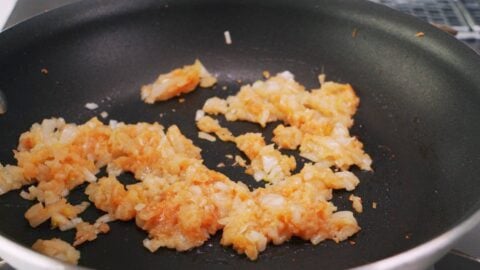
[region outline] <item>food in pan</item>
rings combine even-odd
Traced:
[[[81,125],[67,123],[61,118],[45,119],[20,136],[18,148],[14,151],[17,165],[0,166],[0,188],[1,194],[28,185],[20,194],[25,199],[37,201],[24,215],[33,228],[49,220],[52,227],[62,230],[76,229],[73,247],[96,239],[110,230],[108,222],[134,220],[137,225],[149,234],[142,244],[152,252],[162,247],[185,251],[201,245],[218,231],[222,230],[221,245],[229,246],[254,261],[270,242],[278,245],[296,236],[316,244],[327,239],[342,241],[361,230],[351,211],[338,211],[331,201],[333,189],[354,190],[360,181],[348,168],[353,165],[370,171],[371,160],[358,139],[349,135],[348,130],[359,101],[351,86],[326,82],[319,90],[307,91],[295,81],[290,73],[284,72],[263,81],[243,86],[237,95],[226,99],[210,98],[196,115],[197,127],[205,134],[212,133],[226,143],[233,142],[250,160],[249,165],[240,155],[234,159],[256,179],[268,181],[265,187],[251,190],[243,183],[233,181],[223,174],[206,167],[203,163],[200,149],[174,125],[167,128],[157,123],[127,124],[111,120],[108,125],[94,118]],[[274,130],[273,144],[268,144],[261,133],[248,133],[235,136],[215,119],[205,114],[224,114],[228,120],[248,120],[264,126],[269,122],[279,120],[284,122]],[[34,249],[70,263],[78,262],[79,254],[72,246],[58,239],[36,241]],[[74,205],[68,202],[69,191],[86,182],[89,201]],[[278,148],[295,149],[300,147],[301,155],[313,161],[305,164],[298,174],[293,172],[297,165],[294,157],[283,154]],[[92,224],[83,220],[80,215],[91,204],[106,213]],[[124,173],[132,174],[137,183],[125,185],[118,178]],[[356,211],[360,212],[361,200],[352,196]],[[105,167],[108,175],[98,179],[97,174]],[[159,100],[177,95],[169,93]],[[196,69],[197,62],[192,66],[182,69]],[[173,72],[162,76],[172,76]]]
[[[80,252],[73,247],[68,243],[58,238],[54,238],[49,240],[44,240],[40,239],[35,242],[32,247],[35,250],[41,253],[65,262],[73,264],[77,264],[80,257]]]
[[[197,124],[198,128],[204,132],[209,133],[213,133],[219,137],[222,141],[235,141],[235,138],[229,130],[225,128],[221,127],[218,121],[208,116],[204,116],[202,111],[198,111],[196,117]]]
[[[267,145],[263,137],[260,133],[247,133],[236,137],[235,142],[237,146],[251,161],[250,165],[246,169],[246,173],[253,175],[254,179],[258,181],[263,180],[274,183],[284,180],[288,176],[290,176],[292,171],[296,168],[296,161],[294,157],[282,154],[280,151],[274,148],[273,144]]]
[[[82,125],[67,124],[61,119],[48,119],[39,124],[34,124],[29,132],[22,134],[15,156],[18,161],[18,169],[24,172],[15,188],[29,180],[38,184],[21,193],[24,198],[39,200],[24,215],[33,227],[49,220],[52,226],[62,230],[77,229],[76,245],[96,238],[97,233],[108,231],[108,226],[84,223],[78,216],[88,206],[87,202],[72,206],[66,199],[70,190],[86,181],[90,182],[85,192],[96,207],[108,213],[110,218],[116,220],[126,220],[135,219],[138,226],[150,233],[144,244],[151,252],[163,246],[183,251],[201,245],[218,230],[224,229],[223,245],[232,245],[238,252],[245,253],[252,259],[256,259],[258,252],[264,250],[268,242],[281,243],[293,236],[298,236],[316,243],[324,239],[342,240],[360,230],[351,212],[335,212],[336,208],[330,203],[332,188],[343,188],[359,182],[353,174],[346,177],[344,173],[335,173],[328,168],[309,164],[301,172],[275,184],[252,192],[244,184],[233,182],[224,175],[209,169],[202,164],[200,149],[180,133],[176,126],[172,126],[165,131],[162,125],[142,123],[131,125],[116,123],[109,126],[102,124],[95,118]],[[131,172],[140,182],[125,186],[115,178],[123,172]],[[97,180],[95,175],[102,166],[107,166],[108,176]]]
[[[361,197],[351,194],[349,197],[349,199],[352,203],[352,206],[355,211],[359,213],[362,213],[363,211],[363,206]]]
[[[269,122],[280,121],[289,126],[280,125],[275,129],[273,141],[281,148],[295,149],[300,145],[300,155],[315,162],[321,162],[329,166],[335,166],[342,169],[347,169],[353,164],[365,170],[371,170],[371,158],[363,150],[363,145],[356,137],[350,136],[348,129],[353,125],[353,117],[359,103],[359,99],[349,84],[341,84],[333,82],[324,82],[320,89],[308,91],[294,80],[293,75],[286,71],[265,81],[258,81],[250,85],[244,85],[235,96],[231,96],[224,100],[215,97],[206,101],[202,111],[211,114],[224,114],[228,121],[244,120],[257,123],[264,127]]]
[[[152,84],[144,85],[141,89],[141,97],[144,102],[151,104],[157,101],[163,101],[179,95],[193,91],[199,85],[205,88],[213,86],[217,81],[215,77],[209,73],[199,60],[195,60],[194,64],[185,66],[182,68],[178,68],[166,74],[161,74]]]
[[[321,88],[309,91],[295,81],[293,75],[287,71],[263,81],[257,81],[252,84],[244,85],[236,95],[221,99],[217,97],[212,97],[205,102],[202,111],[197,112],[197,126],[202,132],[214,133],[223,140],[234,141],[239,149],[243,151],[252,162],[247,171],[257,180],[276,181],[289,175],[289,171],[295,169],[295,161],[290,162],[277,150],[272,145],[266,146],[261,134],[244,134],[235,138],[228,129],[222,127],[205,113],[213,115],[223,114],[228,121],[242,120],[257,123],[264,127],[270,122],[277,121],[284,122],[274,129],[272,141],[280,148],[293,150],[299,147],[301,156],[326,167],[335,167],[344,171],[354,164],[364,170],[371,170],[371,158],[363,150],[363,144],[355,137],[350,135],[348,130],[353,124],[353,118],[359,103],[359,99],[350,85],[331,82],[321,82]],[[224,139],[224,134],[228,134],[228,138]],[[206,126],[205,122],[212,123]]]
[[[199,134],[206,133],[213,133],[223,141],[233,141],[237,146],[251,161],[251,165],[247,167],[246,172],[254,177],[256,181],[264,180],[268,182],[276,182],[285,179],[286,176],[290,176],[292,171],[296,168],[296,162],[294,158],[295,157],[284,155],[272,146],[274,145],[267,145],[261,133],[248,133],[235,137],[228,129],[221,127],[218,121],[208,116],[201,116],[197,118],[197,127],[201,130]],[[205,134],[201,136],[205,139]]]

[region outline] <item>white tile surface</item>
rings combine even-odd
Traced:
[[[1,30],[5,24],[13,9],[17,0],[0,0],[0,32]]]

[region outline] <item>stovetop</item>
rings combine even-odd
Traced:
[[[431,10],[439,9],[446,12],[445,5],[451,5],[454,13],[460,19],[457,21],[447,17],[444,23],[449,24],[462,35],[456,36],[480,54],[480,8],[477,14],[475,9],[473,13],[465,7],[472,8],[480,7],[480,0],[370,0],[381,3],[409,14],[413,15],[430,22],[441,19]],[[480,224],[456,244],[452,250],[429,270],[441,270],[460,269],[467,270],[480,269]],[[54,8],[74,2],[79,0],[0,0],[0,30],[5,19],[2,16],[8,16],[3,29],[10,27],[28,18]],[[0,270],[13,270],[13,269],[0,259]],[[10,14],[1,14],[8,12],[14,4],[14,7]],[[478,14],[478,19],[472,16],[468,12],[474,15]],[[420,11],[420,8],[424,8],[425,12]]]

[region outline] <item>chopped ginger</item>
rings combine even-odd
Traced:
[[[216,78],[209,73],[199,60],[196,60],[193,65],[185,66],[182,68],[178,68],[166,74],[162,74],[151,84],[146,85],[141,88],[141,98],[147,103],[152,104],[157,101],[164,101],[179,95],[193,91],[199,85],[204,88],[212,87],[217,82]]]

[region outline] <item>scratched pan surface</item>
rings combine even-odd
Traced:
[[[240,268],[347,268],[374,262],[410,249],[449,230],[479,209],[480,187],[478,183],[480,138],[480,58],[457,41],[425,24],[382,7],[361,1],[328,0],[320,1],[226,1],[222,0],[190,1],[183,0],[169,1],[93,1],[80,2],[39,16],[0,34],[0,88],[7,98],[8,112],[0,117],[0,159],[2,163],[13,163],[12,152],[20,135],[34,123],[50,117],[63,117],[69,122],[81,123],[107,110],[109,118],[130,123],[159,121],[166,126],[175,124],[202,149],[206,165],[213,169],[219,162],[231,163],[223,155],[238,152],[233,145],[199,140],[194,123],[194,112],[211,96],[225,97],[239,90],[238,79],[245,83],[260,79],[263,69],[273,73],[288,69],[308,88],[318,87],[316,76],[325,71],[329,79],[352,83],[361,99],[352,133],[360,137],[374,161],[374,173],[355,171],[362,183],[354,193],[363,197],[365,212],[356,216],[363,230],[352,238],[355,244],[326,241],[315,246],[297,239],[280,246],[269,246],[254,263],[219,244],[220,234],[216,235],[203,246],[184,253],[163,249],[151,254],[141,244],[146,235],[131,222],[114,222],[110,233],[80,247],[82,266],[101,269],[168,268],[182,269],[235,267]],[[185,96],[186,101],[180,104],[177,99],[153,105],[141,103],[138,87],[154,80],[159,73],[193,62],[194,58],[200,58],[211,72],[218,74],[219,82],[214,90],[199,90]],[[45,224],[35,230],[29,227],[22,214],[32,203],[19,198],[17,190],[0,197],[0,234],[28,247],[38,238],[60,237],[68,241],[73,240],[73,232],[61,233]],[[218,170],[253,187],[260,186],[238,168],[227,166]],[[235,134],[261,130],[255,124],[227,123],[220,118]],[[342,209],[351,209],[347,192],[335,192],[334,202]],[[73,203],[85,199],[82,185],[70,196]],[[90,221],[103,213],[90,208],[83,217]],[[234,44],[225,45],[223,33],[230,30]],[[91,111],[84,108],[86,102],[99,103],[99,109]],[[268,139],[275,124],[267,126],[265,133]],[[125,184],[134,180],[128,175],[121,178]],[[425,33],[424,38],[414,37],[419,30]],[[377,209],[372,209],[371,202],[377,202]],[[46,75],[41,72],[42,67],[49,71]]]

